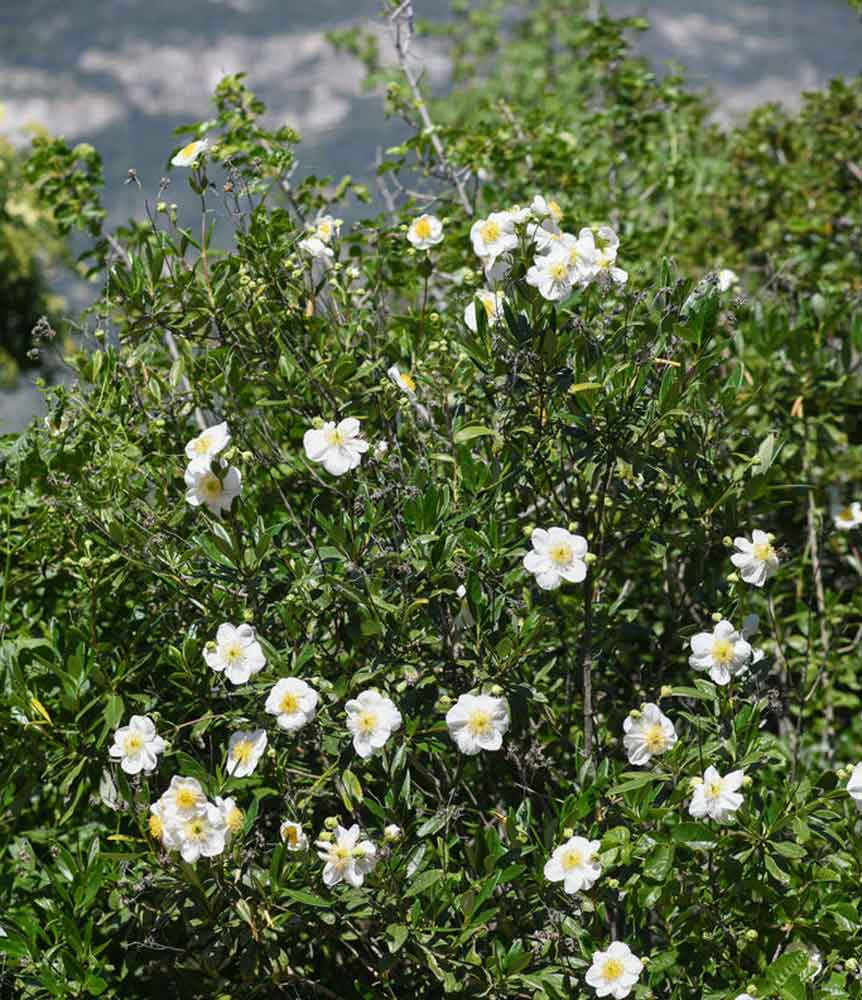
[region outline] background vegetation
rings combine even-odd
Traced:
[[[217,87],[213,119],[188,128],[188,138],[209,135],[226,183],[193,169],[188,197],[201,205],[200,228],[180,228],[169,204],[117,234],[102,231],[97,154],[45,139],[36,145],[27,170],[56,219],[92,234],[91,266],[105,287],[74,363],[80,383],[52,390],[47,424],[3,442],[0,499],[6,538],[0,652],[4,690],[2,989],[11,997],[501,996],[546,999],[595,995],[583,982],[592,954],[617,937],[648,961],[635,997],[861,997],[860,825],[841,767],[860,760],[858,649],[862,628],[858,534],[834,529],[829,488],[846,502],[861,494],[862,81],[836,82],[795,116],[767,106],[727,135],[705,122],[707,109],[678,76],[658,77],[627,48],[638,22],[584,17],[578,3],[539,0],[507,18],[498,2],[463,8],[454,22],[434,29],[454,59],[453,91],[423,102],[413,62],[388,71],[360,34],[335,40],[359,55],[414,134],[380,166],[382,212],[341,233],[337,265],[324,273],[297,247],[310,221],[368,193],[347,183],[292,178],[294,134],[265,128],[262,108],[236,76]],[[607,222],[619,232],[627,287],[579,294],[555,307],[531,293],[514,267],[504,322],[468,331],[462,313],[484,281],[468,237],[473,220],[538,195],[557,198],[567,229]],[[175,773],[199,778],[211,794],[232,794],[245,812],[245,829],[222,857],[187,866],[148,836],[148,809]],[[386,823],[404,830],[362,888],[323,888],[317,856],[288,854],[277,835],[283,819],[297,819],[312,839],[335,814],[381,843]],[[206,423],[228,420],[244,495],[222,522],[184,503],[183,445],[198,432],[197,412]],[[718,612],[736,623],[758,612],[765,659],[729,688],[719,688],[688,667],[688,640]],[[505,694],[514,720],[500,753],[461,757],[445,731],[446,700],[480,688]],[[596,557],[585,582],[544,594],[521,566],[532,526],[576,527]],[[364,436],[389,448],[338,480],[306,462],[301,439],[314,420],[361,416]],[[253,620],[270,662],[250,684],[234,690],[204,665],[202,650],[220,623]],[[373,685],[389,694],[406,720],[381,757],[359,760],[344,730],[343,701]],[[646,769],[631,768],[621,746],[623,719],[667,688],[661,704],[680,734],[678,748]],[[107,758],[112,731],[132,714],[150,714],[170,746],[155,775],[129,781]],[[691,780],[709,766],[746,769],[745,805],[727,827],[690,819]],[[568,897],[542,871],[565,829],[601,842],[602,877],[590,892]],[[775,533],[783,567],[762,592],[733,581],[725,538],[757,527]],[[292,739],[274,729],[262,706],[277,677],[298,674],[322,694],[316,722]],[[271,748],[251,778],[226,777],[223,751],[233,730],[268,727]],[[445,240],[429,255],[408,251],[406,223],[426,209],[445,219]],[[392,363],[412,372],[427,420],[385,374]],[[741,284],[721,294],[711,273],[732,266]],[[410,45],[403,7],[392,28]]]

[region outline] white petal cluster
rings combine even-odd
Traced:
[[[739,283],[739,278],[735,271],[726,268],[718,271],[717,278],[717,287],[720,292],[726,292]]]
[[[559,527],[553,527],[547,530],[536,528],[530,538],[534,550],[524,557],[523,564],[526,570],[535,575],[539,587],[546,590],[557,589],[563,581],[572,582],[580,582],[584,580],[587,570],[585,559],[588,547],[586,539]]]
[[[775,536],[756,529],[752,532],[752,540],[742,537],[734,538],[733,543],[738,551],[731,555],[731,561],[738,570],[743,581],[757,587],[763,587],[767,579],[774,575],[778,568],[779,562],[773,543]]]
[[[299,823],[292,821],[286,821],[281,824],[280,831],[280,835],[288,851],[293,852],[305,851],[308,847],[308,838]]]
[[[454,740],[460,751],[467,755],[474,755],[483,750],[494,751],[501,749],[503,736],[508,729],[510,722],[509,707],[505,699],[488,695],[462,694],[446,714],[446,721],[450,737]]]
[[[743,801],[743,796],[738,791],[744,781],[744,772],[740,770],[733,771],[722,777],[714,767],[710,766],[705,771],[702,779],[698,780],[689,808],[689,814],[696,818],[708,817],[720,823],[727,822],[739,808]]]
[[[360,828],[355,824],[348,829],[338,826],[333,833],[331,840],[319,840],[317,844],[319,857],[325,862],[323,873],[324,884],[330,887],[342,882],[357,888],[363,884],[365,876],[373,870],[377,862],[377,847],[369,840],[360,841]]]
[[[314,237],[318,240],[325,244],[329,244],[333,238],[337,238],[343,224],[343,220],[327,214],[318,218],[313,225],[309,227]]]
[[[248,623],[237,626],[228,623],[224,623],[218,627],[215,643],[208,643],[203,655],[208,667],[219,673],[223,672],[228,680],[235,685],[246,683],[254,675],[261,671],[267,662],[260,643],[257,641],[255,629]]]
[[[491,291],[486,289],[477,292],[466,308],[464,314],[464,321],[469,330],[475,333],[478,331],[477,314],[477,303],[484,309],[489,327],[497,324],[502,316],[503,306],[506,300],[505,294],[501,291]]]
[[[232,777],[239,778],[246,777],[252,774],[256,768],[266,748],[268,740],[265,730],[254,730],[252,731],[238,731],[232,734],[229,741],[227,753],[227,771]]]
[[[516,213],[508,212],[494,212],[484,219],[477,220],[471,227],[470,235],[474,251],[481,260],[485,269],[492,268],[500,257],[513,251],[518,245],[518,236],[516,230]]]
[[[836,503],[831,504],[831,513],[835,527],[839,530],[850,530],[859,527],[862,523],[862,503],[857,501],[853,501],[848,504],[844,505]]]
[[[322,465],[331,475],[340,476],[360,465],[362,455],[369,449],[369,443],[360,436],[360,424],[357,418],[345,418],[337,424],[332,421],[324,423],[322,427],[309,429],[305,432],[303,442],[306,454],[309,460]]]
[[[245,822],[245,814],[236,804],[235,800],[231,797],[224,798],[216,795],[215,804],[221,813],[225,823],[226,831],[226,843],[229,843],[233,836],[241,832]]]
[[[692,654],[689,659],[689,663],[695,670],[708,671],[711,679],[720,686],[728,685],[732,678],[745,672],[753,661],[753,651],[751,646],[729,621],[721,620],[715,626],[712,633],[702,632],[693,636],[691,640]]]
[[[126,773],[132,775],[140,773],[150,774],[157,768],[158,756],[167,748],[164,740],[157,735],[154,723],[148,716],[133,715],[126,726],[118,728],[114,734],[114,741],[108,752],[110,757],[119,760],[121,769]]]
[[[184,473],[184,478],[187,489],[186,500],[192,506],[206,505],[213,514],[220,516],[223,511],[229,511],[235,498],[241,494],[241,476],[238,469],[222,460],[215,462],[216,457],[229,443],[231,439],[227,423],[223,422],[207,428],[185,445],[185,453],[189,461]]]
[[[387,371],[387,375],[394,384],[412,400],[416,399],[416,384],[410,373],[402,373],[397,365],[392,365]]]
[[[326,268],[334,257],[334,250],[322,239],[318,235],[313,235],[300,240],[298,244],[299,249],[316,261],[323,264]]]
[[[631,713],[623,722],[624,736],[623,741],[630,763],[636,766],[642,766],[648,764],[652,757],[665,753],[677,743],[677,735],[670,719],[662,713],[659,707],[653,703],[645,703],[638,712]]]
[[[555,849],[544,867],[545,878],[553,882],[563,882],[564,891],[569,894],[589,890],[601,875],[602,869],[596,859],[600,845],[600,841],[589,841],[579,836],[574,836]]]
[[[288,732],[295,732],[313,720],[318,702],[318,694],[310,685],[300,678],[291,677],[279,679],[270,692],[265,703],[265,711],[269,714],[276,716],[277,726]]]
[[[346,702],[345,707],[347,714],[346,727],[353,737],[353,745],[356,752],[361,758],[367,758],[384,746],[393,732],[400,728],[402,721],[401,714],[391,700],[376,690],[371,689],[361,692],[357,697]]]
[[[848,794],[855,800],[860,809],[862,809],[862,762],[855,764],[847,785]]]
[[[427,250],[443,241],[443,223],[436,217],[429,214],[423,214],[412,221],[407,232],[407,238],[413,247],[420,250]]]
[[[630,948],[625,943],[614,941],[605,952],[599,951],[594,953],[591,966],[586,975],[586,983],[594,989],[598,997],[610,996],[618,1000],[622,1000],[629,995],[640,976],[644,963],[631,952]]]
[[[173,166],[187,167],[194,166],[199,156],[205,151],[208,146],[208,138],[191,142],[179,150],[170,161]]]
[[[194,863],[201,857],[213,857],[223,853],[231,834],[242,827],[242,815],[231,799],[218,800],[214,803],[208,800],[201,785],[196,779],[174,776],[169,787],[150,808],[150,833],[160,841],[167,850],[179,852],[185,862]],[[239,826],[234,815],[234,810],[239,813]]]
[[[629,277],[616,263],[619,240],[611,226],[583,227],[577,235],[561,232],[547,221],[527,229],[534,244],[536,253],[533,264],[527,271],[526,282],[536,288],[545,300],[560,301],[569,297],[575,289],[583,289],[594,283],[623,285]]]

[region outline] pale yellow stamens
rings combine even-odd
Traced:
[[[339,447],[345,443],[345,436],[341,430],[334,428],[327,432],[327,440],[330,446]]]
[[[280,703],[280,712],[284,714],[291,714],[296,713],[299,709],[299,698],[294,692],[286,692],[283,696]]]
[[[212,444],[212,436],[209,432],[205,432],[193,441],[191,447],[193,452],[199,455],[206,455]]]
[[[218,477],[211,473],[208,473],[201,478],[200,485],[201,492],[210,497],[217,497],[221,495],[223,491],[222,484]]]
[[[706,796],[712,799],[716,798],[722,793],[722,782],[718,779],[713,779],[705,783],[705,789],[704,789]]]
[[[605,980],[609,981],[613,981],[619,978],[624,973],[624,967],[623,963],[620,959],[611,957],[605,960],[602,970],[602,975]]]
[[[248,763],[253,753],[253,744],[248,740],[240,740],[232,747],[231,754],[234,760],[243,764]]]
[[[567,850],[563,855],[561,865],[564,871],[569,871],[581,867],[585,861],[581,851],[572,848]]]
[[[567,265],[563,262],[558,262],[551,265],[549,269],[549,273],[554,280],[561,281],[567,277],[568,271]]]
[[[198,796],[197,792],[190,788],[184,787],[178,790],[176,794],[176,804],[178,809],[183,810],[187,810],[195,808],[198,802]]]
[[[427,218],[423,217],[415,221],[414,228],[415,235],[422,239],[426,239],[432,235],[432,229],[430,221]]]
[[[500,237],[501,233],[499,224],[494,221],[486,221],[480,229],[480,235],[485,243],[492,243],[497,241]]]
[[[474,737],[483,736],[489,734],[492,728],[490,715],[485,709],[475,709],[469,717],[467,724]]]
[[[201,837],[205,831],[205,825],[202,819],[197,819],[189,821],[185,826],[185,830],[186,836],[190,839],[196,839]]]
[[[665,748],[666,744],[666,738],[662,727],[660,723],[654,723],[646,728],[644,735],[644,742],[649,752],[654,754],[662,752]]]
[[[376,729],[378,722],[377,713],[367,710],[360,713],[357,720],[357,727],[360,733],[364,735],[370,735]]]
[[[162,821],[158,815],[152,814],[149,819],[149,823],[148,823],[150,835],[155,839],[160,838],[163,830],[163,825]]]
[[[755,558],[760,561],[766,561],[774,557],[774,548],[770,543],[767,542],[763,543],[758,543],[753,545],[753,554]]]
[[[242,828],[244,821],[244,812],[237,807],[233,807],[229,812],[226,818],[226,825],[231,832],[237,832]]]
[[[734,654],[734,647],[731,641],[727,639],[718,639],[713,642],[712,651],[712,656],[715,661],[720,664],[728,664],[733,660]]]
[[[195,155],[199,148],[199,141],[193,141],[182,148],[179,155],[183,157],[191,157]]]
[[[126,754],[133,754],[137,752],[142,748],[144,741],[142,736],[138,732],[133,732],[126,735],[123,745]]]
[[[402,386],[411,392],[415,392],[416,388],[416,383],[410,374],[406,373],[400,373],[399,378]]]
[[[564,542],[558,542],[549,547],[548,554],[550,560],[557,565],[565,565],[572,561],[572,551],[571,546]]]

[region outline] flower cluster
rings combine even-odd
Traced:
[[[192,506],[206,505],[213,514],[220,516],[222,512],[230,510],[234,499],[241,494],[241,476],[238,469],[222,460],[215,462],[216,456],[226,448],[231,439],[227,424],[223,422],[206,429],[186,445],[185,452],[189,461],[184,474],[187,489],[186,500]]]
[[[233,836],[243,829],[245,817],[232,798],[216,797],[214,803],[208,800],[201,784],[195,778],[174,776],[168,788],[150,808],[149,831],[154,838],[160,840],[165,849],[178,852],[186,863],[195,863],[200,857],[211,858],[223,853]]]

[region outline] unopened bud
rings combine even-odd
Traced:
[[[723,616],[718,612],[716,612],[711,615],[711,620],[716,623],[720,622]]]
[[[773,533],[768,533],[767,535],[767,539],[769,543],[773,543],[775,541],[776,537]]]
[[[574,836],[574,831],[572,827],[568,827],[563,830],[563,837],[568,840]]]
[[[614,890],[619,888],[620,882],[615,878],[609,878],[606,882],[607,887]]]
[[[589,552],[584,555],[584,562],[589,565],[597,561],[597,556],[593,553]]]
[[[340,825],[340,817],[336,815],[337,816],[330,816],[325,818],[324,825],[327,830],[332,831]]]
[[[844,962],[845,968],[853,972],[857,971],[859,967],[859,962],[855,958],[851,957]]]
[[[733,547],[733,541],[730,536],[724,536],[722,540],[723,544],[727,547]]]
[[[401,839],[402,831],[400,827],[395,824],[390,824],[385,827],[383,832],[385,841],[394,842]]]
[[[318,840],[327,843],[332,841],[332,832],[324,831],[319,834]]]
[[[243,620],[247,623],[252,623],[254,616],[253,610],[247,608],[243,613]]]
[[[757,930],[753,929],[749,929],[745,931],[744,936],[746,940],[751,941],[757,940],[758,936],[759,936]]]
[[[749,787],[752,783],[752,778],[748,775],[743,776],[742,785],[745,787]]]
[[[732,583],[738,582],[739,578],[736,573],[730,573],[726,578],[727,582]]]
[[[636,720],[640,718],[642,714],[642,710],[633,709],[628,713],[631,718]]]
[[[660,692],[660,698],[664,698],[672,696],[673,692],[672,686],[668,685],[662,685]]]
[[[322,428],[324,424],[324,420],[320,417],[315,417],[312,422],[312,426],[316,429]]]

